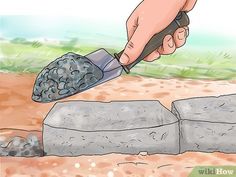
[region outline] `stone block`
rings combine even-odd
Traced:
[[[111,153],[138,154],[141,152],[146,152],[149,154],[161,153],[172,154],[179,154],[179,130],[177,118],[168,110],[157,101],[121,101],[107,102],[71,101],[69,102],[60,102],[55,104],[45,119],[43,125],[43,140],[44,150],[47,155],[68,156],[107,154]]]
[[[236,94],[231,95],[227,95],[216,97],[209,97],[193,98],[181,100],[174,101],[172,104],[172,112],[176,115],[180,122],[180,152],[190,151],[213,152],[215,151],[229,153],[236,153]]]

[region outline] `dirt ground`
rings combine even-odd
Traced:
[[[46,177],[50,176],[97,177],[140,177],[166,177],[170,176],[183,177],[187,176],[195,165],[236,165],[236,154],[212,153],[188,152],[180,155],[163,155],[159,154],[153,155],[136,155],[136,156],[116,154],[112,154],[100,156],[58,157],[42,157],[28,158],[6,157],[1,157],[0,162],[0,177],[24,177],[33,176]],[[236,93],[236,81],[208,81],[181,79],[171,79],[167,80],[148,78],[137,76],[128,76],[126,75],[84,92],[61,101],[74,100],[97,100],[101,101],[122,100],[158,100],[170,110],[172,100],[174,100],[192,97],[209,96],[215,96]],[[31,99],[32,89],[36,75],[28,74],[14,74],[0,73],[0,139],[4,139],[16,135],[27,136],[31,130],[41,138],[42,122],[46,115],[55,103],[50,103],[44,104],[33,102]],[[21,131],[23,129],[28,131]]]

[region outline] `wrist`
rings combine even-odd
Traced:
[[[147,3],[152,6],[165,6],[167,5],[172,6],[179,9],[180,11],[185,8],[185,5],[186,7],[188,3],[189,5],[188,1],[195,1],[195,2],[198,0],[144,0],[141,2]]]

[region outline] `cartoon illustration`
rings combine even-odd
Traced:
[[[195,0],[149,0],[124,2],[123,8],[117,8],[120,2],[112,1],[90,2],[90,1],[58,2],[54,14],[42,15],[34,14],[37,10],[50,12],[51,4],[35,7],[30,1],[33,15],[19,15],[16,7],[17,14],[12,16],[3,9],[0,18],[1,35],[0,58],[0,176],[9,177],[20,176],[37,176],[42,177],[53,176],[98,177],[158,177],[177,176],[181,177],[220,176],[236,176],[236,170],[236,81],[236,69],[235,40],[232,32],[230,38],[219,32],[211,31],[212,35],[202,33],[198,34],[197,23],[202,27],[203,22],[209,20],[203,10],[206,4],[211,4],[210,0],[202,2]],[[228,22],[232,25],[227,32],[235,27],[224,16],[223,24]],[[215,8],[220,7],[222,2],[214,2]],[[120,21],[112,20],[115,16],[124,19]],[[79,3],[80,10],[75,10],[75,3]],[[213,12],[211,13],[220,20],[220,16]],[[90,8],[90,15],[83,10]],[[24,6],[24,1],[15,6]],[[228,3],[228,8],[236,2]],[[6,8],[11,2],[5,2]],[[212,20],[212,25],[219,25]],[[205,32],[211,28],[204,27]],[[128,13],[122,17],[121,13]]]
[[[126,52],[130,48],[129,46],[123,51],[118,54],[115,54],[115,59],[107,52],[103,48],[82,58],[81,56],[71,53],[69,53],[54,61],[41,72],[36,81],[33,96],[34,101],[40,101],[44,102],[53,101],[88,89],[94,86],[108,81],[121,75],[123,68],[127,74],[129,73],[131,68],[141,61],[146,57],[150,57],[147,55],[152,55],[151,53],[155,52],[157,46],[161,46],[164,39],[167,34],[169,35],[173,34],[179,27],[183,27],[189,25],[189,21],[188,17],[185,12],[180,12],[175,19],[167,28],[163,30],[159,33],[155,34],[146,45],[141,53],[135,61],[127,65],[121,65],[119,62],[121,55],[128,56]],[[121,60],[125,60],[122,57]],[[134,45],[131,40],[132,45]]]

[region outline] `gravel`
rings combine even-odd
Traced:
[[[37,77],[34,86],[32,98],[34,101],[41,102],[49,102],[53,101],[70,96],[82,91],[87,90],[91,86],[97,82],[103,77],[103,73],[101,69],[91,62],[90,60],[83,56],[71,52],[64,55],[52,62],[41,71]]]
[[[31,134],[26,138],[20,136],[16,136],[5,141],[0,141],[0,156],[12,156],[23,157],[42,156],[44,155],[44,151],[42,149],[41,144],[37,136],[32,134]]]

